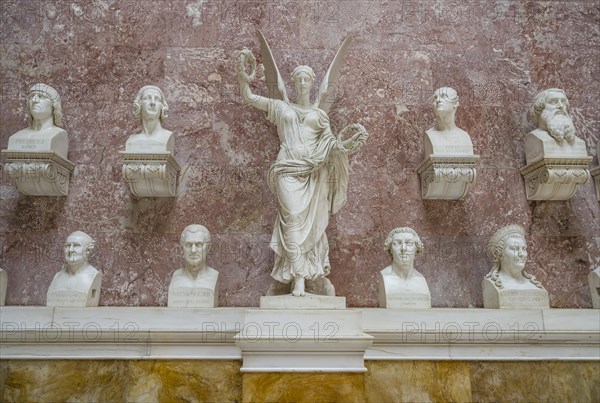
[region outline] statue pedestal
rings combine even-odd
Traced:
[[[588,275],[588,279],[591,295],[593,308],[600,309],[600,268],[599,266]]]
[[[129,185],[132,194],[139,197],[175,197],[180,166],[170,153],[156,153],[152,154],[144,153],[134,153],[121,151],[120,154],[123,158],[125,162],[123,166],[123,174]]]
[[[373,337],[364,333],[362,329],[362,312],[357,310],[262,310],[246,310],[243,329],[234,338],[237,346],[241,349],[243,361],[241,372],[367,372],[364,363],[364,353],[372,343]],[[292,297],[296,299],[302,299],[302,297]]]
[[[420,165],[417,171],[421,179],[421,193],[423,199],[436,199],[455,200],[463,198],[468,192],[469,185],[475,181],[476,177],[476,165],[480,157],[477,155],[435,155],[431,154]]]
[[[502,309],[506,308],[511,309],[549,309],[549,304],[548,294],[545,289],[541,289],[534,286],[528,289],[498,289],[489,278],[484,278],[482,283],[484,300],[484,308],[489,309]]]
[[[590,175],[588,166],[593,157],[587,155],[585,144],[581,139],[575,138],[572,145],[565,142],[560,144],[545,132],[537,129],[528,134],[525,139],[526,165],[520,171],[525,181],[527,200],[567,200],[573,197],[579,185],[587,182]]]
[[[286,310],[294,309],[317,310],[339,310],[346,309],[346,301],[345,297],[319,295],[307,293],[301,297],[297,297],[290,294],[274,296],[261,296],[260,301],[260,309]]]
[[[70,176],[74,170],[75,165],[55,152],[17,151],[2,150],[2,154],[6,160],[4,168],[8,176],[16,180],[17,187],[21,193],[31,196],[67,196]]]

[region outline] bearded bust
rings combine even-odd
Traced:
[[[587,155],[585,142],[575,135],[575,128],[569,113],[570,111],[569,102],[564,91],[556,88],[552,88],[543,91],[534,97],[530,111],[530,119],[537,127],[527,135],[525,139],[527,164],[545,157],[578,157]]]

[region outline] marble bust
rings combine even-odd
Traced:
[[[432,97],[435,120],[434,125],[425,132],[423,140],[424,159],[416,171],[420,174],[422,199],[437,199],[454,200],[463,198],[467,194],[469,186],[476,180],[476,164],[479,159],[479,155],[474,155],[472,142],[468,133],[455,125],[455,117],[459,104],[459,97],[455,89],[448,87],[441,87],[435,91]]]
[[[7,287],[7,272],[0,268],[0,306],[4,306],[5,304],[6,295]]]
[[[527,200],[567,200],[573,197],[577,189],[578,185],[586,183],[590,175],[588,165],[593,157],[587,155],[585,142],[576,136],[575,129],[569,113],[569,103],[564,90],[552,88],[541,92],[534,97],[530,110],[530,118],[536,128],[525,136],[525,142],[526,166],[522,168],[521,172],[525,179]]]
[[[427,130],[424,137],[424,149],[426,157],[432,154],[455,155],[473,155],[473,150],[472,142],[468,133],[462,129],[457,127],[455,123],[455,117],[459,104],[459,98],[456,90],[450,87],[443,87],[436,90],[433,95],[433,103],[435,118],[434,126]]]
[[[218,280],[219,272],[208,266],[206,262],[206,257],[209,251],[211,239],[209,231],[202,225],[193,224],[186,227],[183,231],[180,238],[180,244],[183,249],[184,259],[184,267],[176,270],[172,277],[168,293],[168,307],[196,307],[210,308],[218,306]]]
[[[429,290],[426,280],[423,275],[414,268],[414,260],[417,255],[423,252],[424,248],[423,244],[416,232],[412,229],[407,227],[393,229],[385,241],[384,245],[392,260],[392,264],[381,271],[379,277],[379,305],[383,308],[431,308],[431,299]]]
[[[172,132],[163,128],[162,124],[167,115],[169,108],[163,93],[157,86],[150,85],[146,85],[139,90],[134,101],[134,116],[142,125],[142,130],[140,133],[131,135],[126,142],[126,147],[125,151],[131,153],[174,153],[174,137]]]
[[[67,159],[68,147],[69,141],[67,133],[62,127],[62,114],[61,99],[57,91],[49,85],[38,83],[31,87],[27,100],[27,107],[30,126],[12,135],[9,139],[7,151],[44,152],[54,152],[62,158]]]
[[[94,240],[88,235],[81,231],[75,231],[67,237],[64,246],[64,251],[66,263],[62,270],[55,275],[47,293],[47,306],[72,307],[93,307],[98,306],[102,278],[102,274],[87,262],[95,245]]]
[[[527,257],[527,248],[524,229],[518,225],[509,225],[500,229],[493,235],[488,244],[488,252],[493,261],[493,267],[483,280],[482,284],[485,308],[549,308],[548,294],[540,282],[532,275],[524,271]]]

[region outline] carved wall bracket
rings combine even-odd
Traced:
[[[573,197],[577,189],[578,185],[585,184],[590,176],[588,165],[593,157],[587,156],[586,157],[570,158],[544,158],[528,164],[520,170],[524,178],[526,190],[527,200],[567,200]]]
[[[31,196],[67,196],[70,176],[74,170],[75,164],[53,152],[28,152],[1,150],[6,160],[4,168],[8,176],[16,180],[17,187],[21,193]]]
[[[590,173],[592,177],[595,184],[595,185],[597,200],[600,201],[600,166],[597,166],[590,170]]]
[[[480,159],[479,155],[456,156],[439,156],[429,155],[420,165],[417,171],[421,179],[421,191],[423,199],[436,199],[455,200],[463,198],[467,193],[470,184],[474,183],[476,176],[476,164]]]
[[[139,197],[175,197],[180,166],[170,153],[159,153],[153,154],[139,153],[119,152],[125,161],[123,168],[123,174],[129,185],[132,194]]]

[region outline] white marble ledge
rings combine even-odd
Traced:
[[[8,306],[0,308],[0,359],[7,359],[241,359],[243,355],[242,348],[253,349],[249,343],[235,343],[234,337],[251,324],[247,322],[251,318],[255,327],[264,319],[265,331],[287,329],[295,331],[273,339],[279,353],[285,353],[285,337],[292,338],[297,337],[297,329],[304,329],[309,333],[301,337],[313,337],[317,328],[325,335],[329,335],[340,311],[328,311],[320,314],[321,321],[316,328],[310,322],[310,315],[295,315],[294,311],[289,311],[284,323],[273,324],[272,311],[266,310],[263,319],[258,308],[224,308],[204,309],[186,308],[130,307],[65,308]],[[362,331],[373,338],[373,342],[364,355],[365,359],[404,360],[428,359],[435,360],[600,360],[600,312],[592,309],[499,310],[495,309],[438,308],[423,310],[406,310],[365,308],[346,310],[362,312]],[[299,346],[290,339],[289,347],[290,355]],[[341,346],[331,346],[332,353]]]

